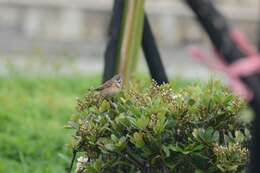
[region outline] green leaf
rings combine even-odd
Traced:
[[[114,144],[105,144],[105,146],[104,146],[107,150],[112,151],[116,150],[115,149],[115,148]]]
[[[137,107],[133,106],[131,106],[130,109],[133,114],[137,117],[139,117],[143,114],[142,113]]]
[[[244,142],[245,138],[245,137],[241,131],[235,131],[235,138],[236,142],[240,143]]]
[[[79,128],[79,124],[73,121],[69,121],[68,125],[65,126],[65,128],[79,129],[77,128]]]
[[[170,148],[166,146],[162,146],[162,150],[163,150],[167,158],[168,157],[170,156]]]
[[[115,122],[119,124],[121,124],[126,127],[129,127],[131,123],[130,122],[126,116],[126,114],[125,116],[122,112],[118,117],[115,118]]]
[[[100,112],[104,112],[110,109],[110,103],[108,101],[104,100],[103,101],[99,109]]]
[[[102,167],[103,163],[102,160],[98,159],[97,159],[94,164],[95,169],[99,172],[101,172]]]
[[[142,116],[142,117],[137,119],[136,124],[137,128],[144,130],[148,125],[150,120],[149,117]]]
[[[205,131],[204,135],[203,135],[205,140],[207,141],[211,141],[212,140],[213,132],[214,134],[214,129],[211,127],[209,128]]]
[[[115,145],[118,150],[120,150],[120,151],[125,149],[127,145],[126,142],[126,137],[121,137]]]
[[[220,141],[219,140],[219,138],[220,136],[218,131],[215,131],[212,137],[212,140],[216,142]]]
[[[204,145],[200,144],[201,145],[197,145],[191,150],[196,151],[200,151],[204,149],[206,147]]]
[[[139,148],[143,148],[145,145],[143,138],[143,136],[144,138],[143,133],[140,133],[136,132],[132,135],[134,136],[130,139],[133,144],[135,144],[135,146]]]
[[[194,173],[206,173],[202,170],[198,169],[194,171],[196,172]]]
[[[177,145],[176,146],[172,145],[169,147],[172,151],[183,153],[184,151],[182,148]]]
[[[167,122],[166,118],[164,114],[158,114],[158,119],[154,128],[153,129],[156,134],[161,134],[164,130],[167,124]]]
[[[99,173],[98,170],[96,170],[94,166],[90,165],[87,165],[86,168],[87,172],[92,173]]]
[[[120,99],[125,105],[126,101],[123,97],[120,97]]]
[[[233,95],[231,95],[227,96],[226,98],[224,97],[222,97],[224,100],[223,104],[226,105],[231,102],[234,97]]]
[[[189,106],[193,106],[196,102],[195,100],[190,97],[186,97],[184,98],[187,103]]]
[[[117,142],[118,140],[118,138],[113,134],[111,134],[111,138],[113,142]]]

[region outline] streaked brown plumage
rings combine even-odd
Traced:
[[[122,75],[118,74],[116,75],[112,78],[104,83],[99,87],[94,90],[99,91],[100,91],[101,95],[105,97],[110,97],[114,96],[119,92],[120,92],[122,87],[123,79]]]

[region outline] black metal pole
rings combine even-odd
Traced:
[[[159,51],[150,25],[149,22],[147,15],[145,14],[144,20],[144,24],[142,42],[142,46],[143,50],[150,73],[152,78],[159,84],[168,83],[168,81],[166,73],[162,63]]]
[[[214,6],[211,0],[185,0],[185,1],[195,13],[199,21],[209,36],[214,46],[225,59],[228,64],[232,63],[239,59],[244,57],[245,53],[239,49],[235,42],[231,39],[230,34],[230,29],[225,19],[217,10]],[[260,77],[255,74],[249,76],[240,78],[254,93],[254,97],[250,104],[254,111],[256,116],[253,123],[252,135],[251,146],[251,152],[249,168],[250,173],[260,173],[260,166],[259,162],[260,158],[260,81]]]
[[[258,13],[257,28],[257,46],[259,53],[260,51],[260,1],[258,1]]]
[[[116,65],[116,58],[117,48],[119,43],[120,31],[123,15],[124,0],[114,0],[114,3],[113,12],[109,28],[109,39],[105,52],[104,72],[103,73],[103,82],[111,78],[115,75]]]
[[[109,41],[106,48],[105,53],[105,64],[103,76],[103,82],[109,79],[114,75],[115,75],[116,65],[116,55],[119,42],[120,32],[121,25],[123,16],[124,0],[115,0],[114,2],[113,13],[110,24],[109,31]],[[153,34],[146,14],[145,13],[144,24],[142,41],[142,45],[144,53],[149,69],[152,78],[159,84],[168,83],[168,81],[165,70],[163,66],[158,48]]]

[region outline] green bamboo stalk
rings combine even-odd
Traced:
[[[122,24],[121,29],[121,34],[120,43],[118,48],[117,59],[117,72],[123,74],[126,82],[127,81],[128,81],[133,74],[135,72],[139,55],[139,53],[141,46],[141,42],[143,30],[144,14],[144,0],[125,0],[124,15]]]

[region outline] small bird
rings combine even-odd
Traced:
[[[94,90],[99,91],[100,91],[101,95],[104,97],[112,97],[114,96],[121,91],[123,82],[123,76],[120,74],[118,74],[116,75],[109,80],[104,83],[99,87]]]

